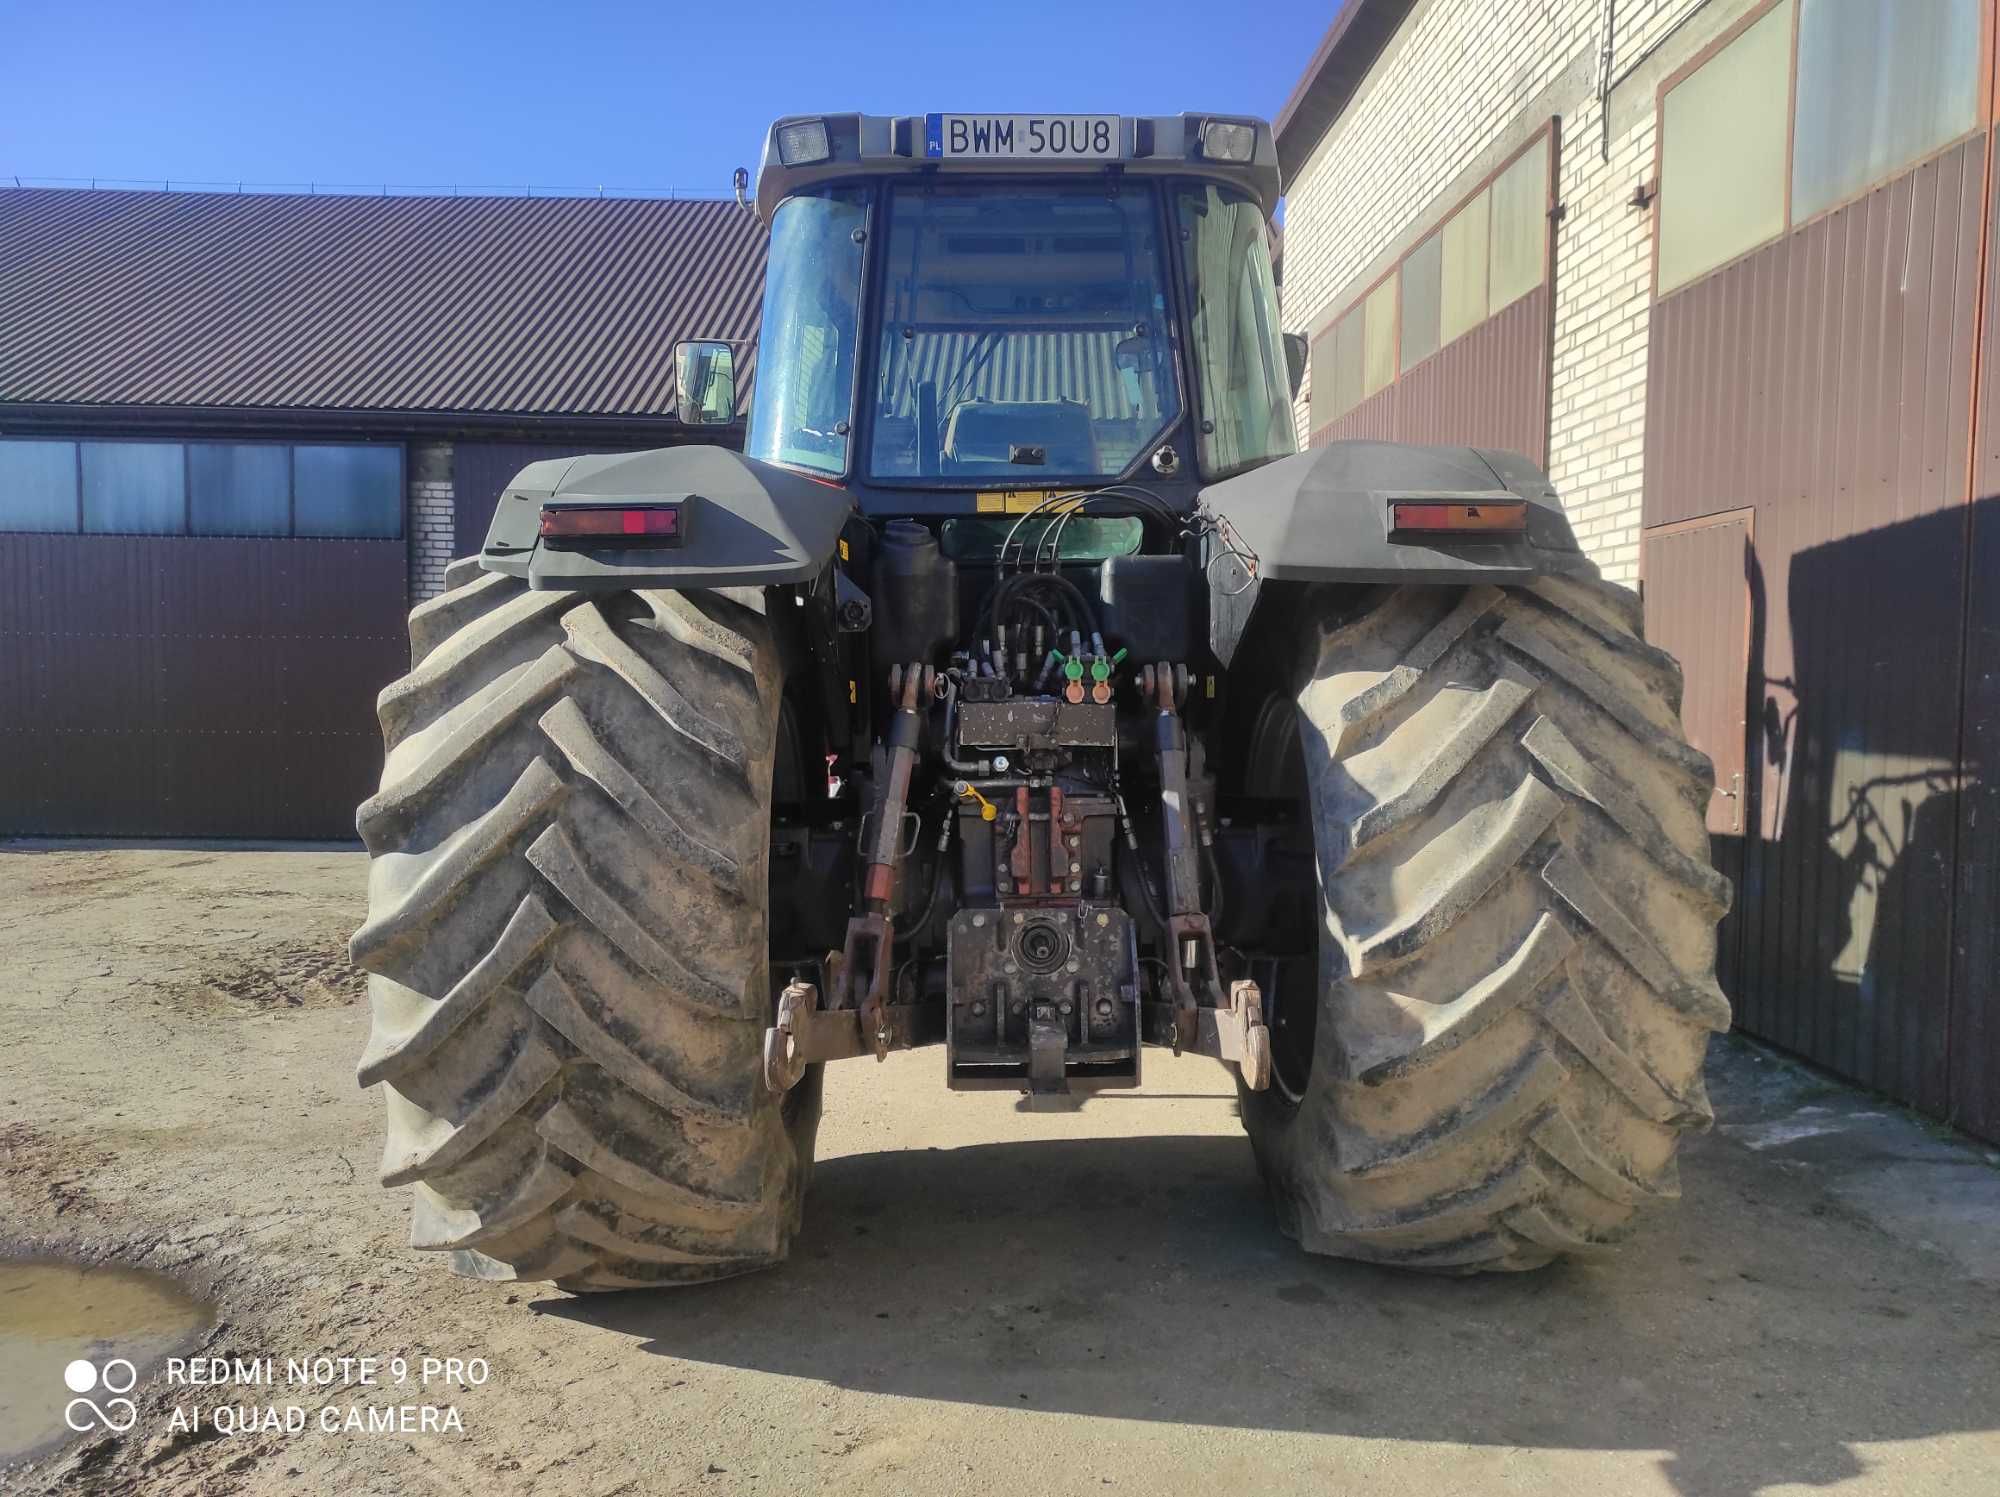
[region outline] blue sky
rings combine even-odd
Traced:
[[[1210,0],[1156,4],[869,0],[813,6],[752,0],[680,0],[672,5],[347,3],[307,6],[280,0],[132,4],[66,0],[0,0],[0,176],[53,177],[726,190],[733,166],[753,166],[765,126],[776,114],[821,108],[897,113],[966,109],[1171,113],[1190,108],[1275,115],[1338,6],[1338,0],[1280,0],[1253,9]]]

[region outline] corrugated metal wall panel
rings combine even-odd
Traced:
[[[1972,507],[1968,517],[1967,587],[1960,793],[1955,825],[1957,852],[1950,1046],[1952,1122],[1989,1138],[2000,1139],[2000,834],[2000,657],[2000,252],[2000,190],[1989,209],[1984,315],[1981,330]]]
[[[1399,410],[1401,391],[1399,384],[1391,383],[1346,413],[1312,434],[1309,445],[1318,446],[1334,441],[1355,440],[1399,440]]]
[[[1372,439],[1432,444],[1460,444],[1518,452],[1547,466],[1551,345],[1549,288],[1544,284],[1417,365],[1361,404],[1313,434],[1313,445],[1335,440]]]
[[[1649,528],[1736,506],[1732,496],[1811,507],[1823,517],[1812,531],[1824,538],[1895,518],[1957,502],[1963,493],[1984,158],[1976,138],[1838,212],[1828,215],[1656,304],[1652,320],[1648,388],[1645,523]]]
[[[1723,939],[1739,946],[1733,995],[1744,1027],[1844,1074],[1940,1113],[1948,1107],[1953,867],[1960,788],[1957,764],[1964,518],[1985,145],[1977,138],[1657,304],[1652,319],[1646,441],[1645,521],[1649,528],[1743,507],[1756,511],[1751,593],[1749,835],[1740,851],[1743,884]],[[1651,595],[1727,585],[1728,580],[1646,575],[1649,608],[1679,609],[1691,600]]]
[[[16,834],[351,838],[354,807],[376,787],[382,748],[372,708],[378,691],[408,668],[407,642],[400,627],[406,604],[406,547],[403,541],[12,535],[0,547],[0,832]]]
[[[1549,294],[1546,284],[1518,300],[1403,376],[1399,439],[1425,443],[1457,443],[1520,452],[1546,467],[1549,418],[1551,335]]]
[[[1956,817],[1957,852],[1952,997],[1950,1020],[1951,1118],[1958,1126],[2000,1141],[2000,835],[2000,643],[2000,471],[1992,449],[2000,439],[2000,412],[1994,411],[1990,384],[1996,367],[1991,351],[1983,361],[1982,476],[1973,515],[1969,573],[1971,588],[1962,751],[1964,768]]]

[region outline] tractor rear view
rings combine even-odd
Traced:
[[[1729,891],[1707,860],[1708,763],[1681,736],[1677,666],[1641,639],[1637,599],[1596,579],[1540,470],[1502,452],[1352,442],[1298,453],[1291,416],[1305,349],[1282,334],[1265,233],[1280,187],[1268,126],[1218,117],[826,115],[774,126],[755,196],[772,244],[746,452],[704,446],[531,464],[503,495],[484,548],[411,616],[412,673],[382,694],[383,785],[357,817],[371,855],[370,913],[352,948],[372,976],[373,1032],[359,1074],[387,1099],[384,1184],[413,1186],[413,1246],[450,1252],[461,1271],[595,1289],[709,1280],[778,1263],[800,1224],[825,1062],[937,1045],[949,1087],[1010,1089],[1048,1107],[1139,1084],[1148,1047],[1200,1052],[1229,1065],[1282,1228],[1309,1250],[1445,1272],[1527,1268],[1619,1238],[1643,1206],[1674,1196],[1677,1139],[1710,1118],[1700,1078],[1707,1037],[1730,1017],[1713,975],[1714,931]],[[682,346],[683,420],[733,409],[730,348]]]

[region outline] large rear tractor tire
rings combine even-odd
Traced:
[[[356,818],[371,857],[368,919],[351,941],[354,961],[369,971],[373,1027],[358,1079],[382,1085],[388,1113],[382,1183],[413,1186],[412,1246],[449,1252],[459,1272],[591,1290],[715,1280],[782,1260],[798,1224],[818,1118],[818,1070],[780,1098],[761,1079],[761,1036],[769,1016],[766,865],[781,668],[760,594],[640,592],[593,598],[543,591],[459,562],[448,575],[448,591],[412,612],[413,669],[378,701],[387,754],[380,791]]]
[[[1709,1033],[1727,1028],[1731,1011],[1714,978],[1715,924],[1728,907],[1729,885],[1710,865],[1705,819],[1713,769],[1680,731],[1680,672],[1672,658],[1642,642],[1637,598],[1603,583],[1547,579],[1519,589],[1401,587],[1342,608],[1332,593],[1311,622],[1288,748],[1309,797],[1324,918],[1316,983],[1305,982],[1287,1014],[1295,1054],[1268,1091],[1242,1094],[1246,1124],[1284,1229],[1310,1251],[1445,1272],[1527,1269],[1619,1239],[1642,1207],[1678,1196],[1675,1151],[1682,1132],[1711,1122],[1701,1072]]]

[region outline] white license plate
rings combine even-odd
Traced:
[[[1118,116],[989,114],[931,114],[926,117],[926,156],[939,159],[972,158],[984,159],[1074,161],[1118,160],[1123,156],[1121,122]]]

